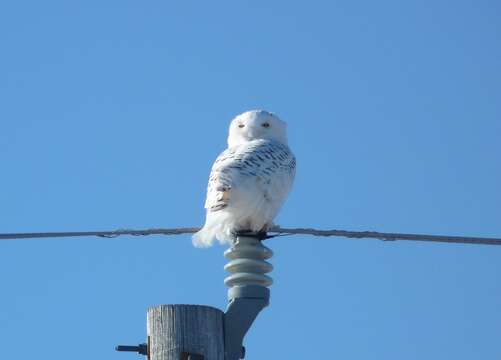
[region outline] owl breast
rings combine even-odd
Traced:
[[[260,139],[251,141],[227,149],[217,158],[212,168],[208,185],[205,207],[207,212],[204,230],[222,242],[226,242],[235,232],[244,230],[257,231],[265,231],[272,226],[272,222],[278,213],[290,190],[294,179],[296,163],[294,156],[288,146],[277,141]]]

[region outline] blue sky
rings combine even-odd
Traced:
[[[275,112],[288,122],[290,143],[299,161],[295,188],[276,222],[280,225],[346,229],[501,237],[501,166],[501,46],[500,5],[494,1],[310,1],[224,1],[220,2],[54,1],[3,2],[0,6],[0,165],[0,232],[96,230],[202,225],[206,181],[212,161],[225,146],[227,126],[233,116],[248,109],[262,108]],[[246,338],[247,359],[301,359],[324,358],[363,359],[498,359],[501,355],[501,249],[497,247],[308,237],[298,236],[269,240],[268,245],[275,251],[271,306],[262,313]],[[226,307],[223,248],[193,249],[189,235],[169,238],[156,236],[146,238],[33,240],[0,242],[0,335],[3,357],[67,359],[134,359],[135,355],[114,353],[116,343],[134,344],[145,340],[145,309],[155,304],[189,303]]]

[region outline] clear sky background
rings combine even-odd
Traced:
[[[47,1],[3,1],[0,6],[0,232],[106,230],[129,228],[196,226],[203,224],[205,188],[211,163],[226,146],[227,127],[233,115],[260,107],[275,112],[289,123],[290,144],[299,159],[295,188],[276,222],[283,226],[501,237],[501,45],[501,7],[497,1],[204,1]],[[295,236],[270,240],[268,244],[275,252],[271,306],[262,313],[246,338],[247,359],[501,359],[501,247],[403,242]],[[194,249],[189,235],[174,237],[87,238],[8,241],[0,242],[0,357],[7,359],[135,360],[138,355],[114,353],[114,345],[144,342],[146,309],[157,304],[187,303],[226,307],[223,248]]]

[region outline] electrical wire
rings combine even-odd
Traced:
[[[395,241],[399,240],[410,241],[416,241],[469,244],[482,245],[501,245],[501,238],[456,236],[438,235],[415,234],[397,233],[388,233],[372,231],[321,230],[310,228],[282,228],[277,226],[269,230],[271,237],[294,235],[307,235],[325,237],[343,237],[353,239],[377,239],[385,241]],[[35,239],[52,238],[86,237],[95,236],[105,238],[113,238],[126,235],[137,236],[160,235],[172,235],[191,234],[197,232],[200,228],[192,227],[183,227],[179,228],[159,228],[139,230],[127,229],[120,229],[113,231],[94,231],[72,232],[50,232],[28,233],[0,233],[0,240]]]

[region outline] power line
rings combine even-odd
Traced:
[[[277,236],[298,235],[308,235],[326,237],[344,237],[354,239],[361,239],[366,238],[377,239],[385,241],[395,241],[399,240],[437,242],[488,245],[501,245],[501,238],[471,237],[417,234],[395,233],[387,233],[371,231],[322,230],[307,228],[287,228],[275,227],[270,230],[270,233]],[[94,236],[106,238],[112,238],[125,235],[137,236],[158,235],[178,235],[198,232],[199,228],[193,227],[186,227],[184,228],[164,228],[137,230],[129,229],[120,229],[113,231],[96,231],[74,232],[55,232],[33,233],[8,233],[0,234],[0,240],[30,239],[45,238],[54,238],[83,237]]]
[[[328,237],[332,236],[345,237],[355,239],[371,238],[386,241],[395,241],[399,240],[416,241],[441,242],[450,243],[478,244],[487,245],[501,245],[501,238],[472,237],[437,235],[418,234],[396,233],[387,233],[372,231],[357,231],[335,230],[320,230],[308,228],[295,228],[291,229],[275,228],[279,234],[290,235],[303,234]]]
[[[106,238],[114,238],[123,235],[141,236],[154,235],[178,235],[197,232],[200,228],[177,228],[167,229],[163,228],[161,229],[148,229],[142,230],[124,229],[120,229],[112,231],[95,231],[73,232],[54,232],[32,233],[10,233],[0,234],[0,240],[29,239],[42,238],[85,237],[94,236]]]

